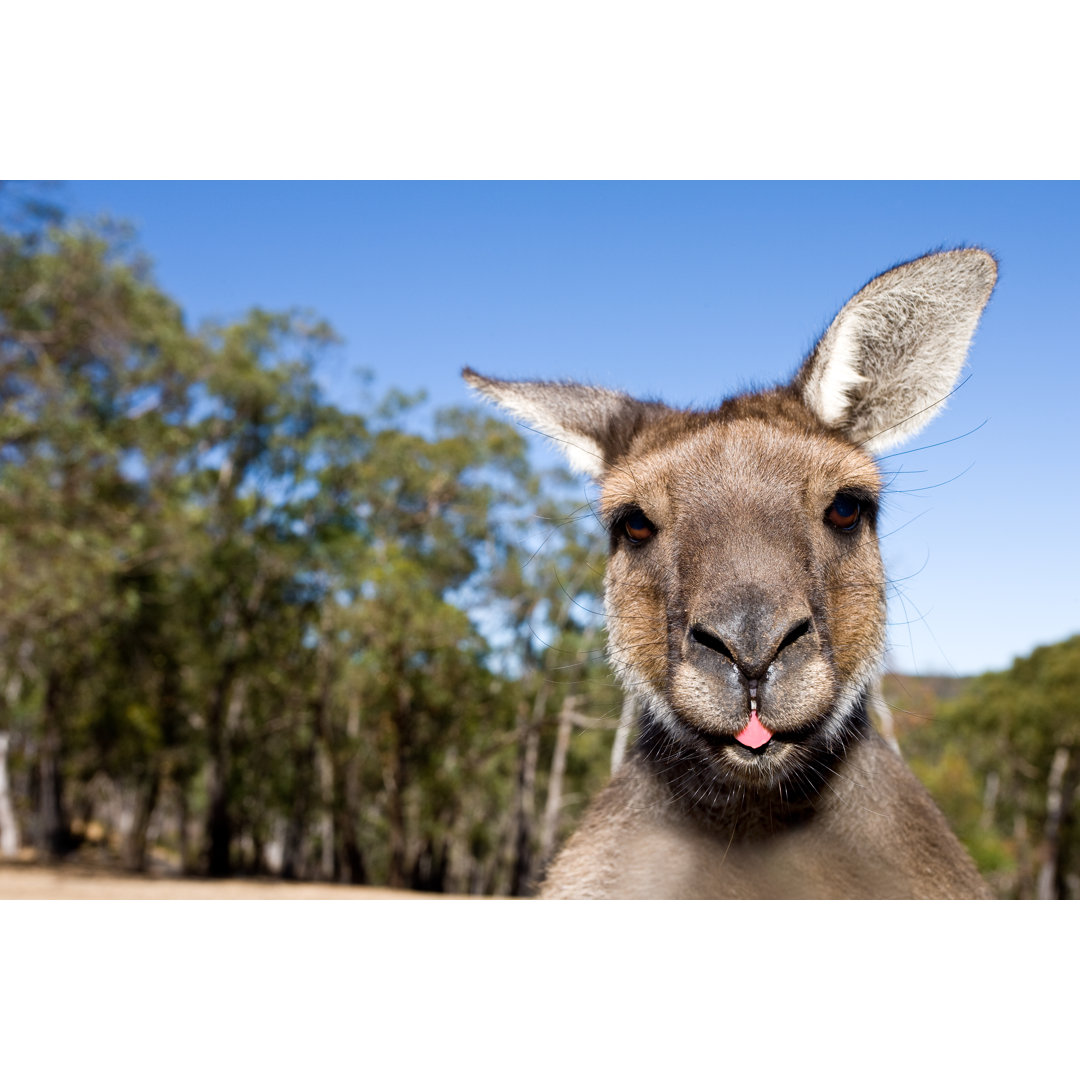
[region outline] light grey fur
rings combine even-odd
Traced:
[[[639,402],[622,392],[568,382],[514,381],[490,379],[466,367],[462,374],[469,385],[530,427],[554,439],[576,472],[596,479],[603,475],[630,440],[639,422],[648,412],[662,407]]]
[[[996,282],[996,263],[988,253],[977,248],[936,253],[895,268],[873,279],[841,309],[797,379],[805,401],[827,426],[840,430],[874,454],[914,436],[937,414],[957,381],[980,315]]]

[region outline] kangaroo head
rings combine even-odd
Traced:
[[[610,658],[624,686],[645,703],[641,737],[644,751],[666,768],[674,785],[701,803],[770,790],[789,802],[811,796],[828,777],[830,763],[863,728],[865,694],[879,669],[885,645],[885,589],[875,525],[883,483],[873,455],[920,430],[940,408],[959,376],[974,329],[995,282],[997,264],[981,249],[936,253],[891,270],[871,281],[845,305],[789,385],[730,399],[711,411],[685,411],[578,384],[494,380],[465,370],[471,386],[560,443],[573,465],[599,483],[599,515],[611,535],[605,592]]]

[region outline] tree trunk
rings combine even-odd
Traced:
[[[228,877],[233,871],[231,848],[236,828],[233,811],[232,773],[232,753],[233,735],[245,698],[241,661],[250,639],[250,626],[255,617],[266,582],[265,576],[258,576],[253,583],[243,611],[239,612],[230,605],[224,613],[225,632],[230,640],[230,652],[222,667],[207,716],[207,723],[212,767],[206,833],[208,874],[213,877]],[[219,476],[219,494],[224,505],[226,493],[230,496],[238,485],[246,460],[238,474],[234,472],[234,464],[231,458],[222,464]]]
[[[339,824],[337,831],[339,854],[338,879],[346,883],[356,885],[368,883],[368,875],[363,853],[356,839],[355,828],[350,820],[345,820]]]
[[[519,730],[523,729],[523,742],[519,750],[519,765],[515,803],[514,856],[510,886],[510,896],[526,896],[533,884],[535,797],[536,776],[539,750],[539,722],[547,696],[545,687],[538,696],[532,724],[528,722],[523,709],[519,715]]]
[[[2,732],[0,736],[0,856],[11,858],[16,855],[20,846],[20,836],[11,793],[8,765],[8,753],[11,745],[9,732]],[[6,716],[11,718],[23,684],[22,674],[16,668],[5,681],[3,701],[6,708]]]
[[[303,842],[304,824],[302,814],[298,814],[294,803],[294,812],[290,815],[286,824],[282,850],[281,877],[286,880],[296,880],[300,877],[303,870]]]
[[[383,780],[387,801],[387,818],[389,829],[389,858],[388,883],[391,888],[406,888],[406,861],[405,768],[401,743],[401,729],[396,717],[386,716],[387,744],[383,758]]]
[[[318,825],[318,830],[320,841],[320,876],[323,880],[332,881],[335,876],[335,832],[334,827],[335,773],[331,756],[324,742],[321,738],[316,745],[316,761],[321,803]]]
[[[558,831],[562,802],[562,789],[569,746],[573,727],[573,723],[568,711],[564,709],[560,714],[549,777],[547,796],[541,834],[539,862],[542,867],[546,865],[553,855],[558,836]]]
[[[0,856],[11,858],[17,854],[19,847],[19,833],[10,792],[7,759],[10,742],[9,733],[0,733]]]
[[[616,773],[622,764],[629,742],[630,733],[637,716],[638,707],[636,698],[631,694],[627,693],[623,699],[619,721],[612,747],[611,764],[611,774]]]
[[[867,698],[866,707],[870,718],[880,734],[898,756],[902,756],[899,744],[895,734],[895,727],[892,713],[884,699],[882,681],[880,676],[874,680]]]
[[[1060,840],[1066,805],[1064,794],[1065,779],[1070,760],[1070,748],[1060,745],[1055,751],[1047,781],[1047,814],[1040,854],[1040,863],[1037,882],[1037,898],[1041,900],[1059,899],[1059,880],[1061,876],[1059,864]]]
[[[177,798],[177,816],[178,842],[181,873],[187,875],[193,872],[192,860],[188,834],[191,826],[191,818],[188,789],[186,783],[181,783],[176,786]]]
[[[211,793],[208,821],[206,830],[208,841],[207,871],[210,876],[220,878],[227,877],[232,873],[231,847],[233,830],[228,797],[227,782],[222,774],[223,771],[219,765],[215,770],[214,781]]]
[[[410,888],[416,891],[439,893],[445,893],[448,867],[448,849],[445,841],[437,844],[429,837],[424,843],[418,856],[413,865],[410,877]]]
[[[323,880],[332,881],[338,879],[337,824],[340,815],[337,810],[341,785],[338,764],[334,752],[336,740],[331,721],[331,700],[335,677],[334,668],[329,655],[328,642],[332,634],[330,604],[324,604],[321,611],[319,632],[315,658],[315,677],[318,694],[312,705],[312,724],[314,735],[315,767],[319,793],[319,806],[317,829],[320,845],[319,877]]]
[[[1030,832],[1026,816],[1017,810],[1013,818],[1013,841],[1017,854],[1015,878],[1013,893],[1016,899],[1029,899],[1034,897],[1034,876],[1032,868],[1033,859],[1030,842]]]
[[[339,853],[338,878],[352,884],[364,884],[367,880],[367,871],[357,836],[357,826],[361,811],[361,782],[359,768],[359,757],[355,749],[359,740],[360,726],[360,700],[353,692],[349,697],[346,724],[347,748],[345,758],[337,772],[343,790],[335,801],[340,816],[335,831]]]
[[[208,718],[212,757],[212,770],[207,828],[208,851],[207,868],[210,877],[228,877],[232,871],[231,851],[234,829],[231,801],[231,727],[242,706],[242,686],[238,685],[234,688],[234,665],[228,664],[222,673]]]
[[[135,803],[131,827],[124,844],[124,864],[126,869],[133,872],[143,872],[146,868],[146,852],[148,827],[156,807],[160,790],[160,773],[155,769],[150,775],[137,783],[135,794]]]
[[[286,824],[282,852],[281,876],[287,880],[295,880],[306,874],[306,836],[314,779],[314,766],[313,751],[310,744],[306,745],[302,736],[302,726],[297,718],[292,752],[297,765],[294,789],[292,793],[292,803]]]
[[[50,859],[64,856],[73,849],[73,839],[64,807],[62,769],[62,740],[60,715],[62,696],[62,686],[58,676],[50,675],[46,687],[41,738],[38,749],[38,813],[36,842],[40,854]]]
[[[994,822],[998,798],[1000,791],[1000,775],[995,769],[988,773],[984,790],[983,802],[979,825],[980,829],[987,832],[991,830]]]

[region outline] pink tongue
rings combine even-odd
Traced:
[[[761,747],[771,739],[772,733],[760,723],[756,711],[751,711],[750,720],[746,727],[735,736],[736,740],[742,744],[753,749]]]

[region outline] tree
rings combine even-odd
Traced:
[[[337,341],[331,328],[308,313],[253,311],[235,322],[191,330],[122,229],[65,224],[39,207],[13,219],[0,201],[0,640],[0,733],[13,796],[0,806],[0,830],[10,848],[14,819],[25,814],[37,850],[58,858],[99,831],[131,870],[141,870],[164,844],[188,871],[267,873],[462,891],[527,893],[547,855],[606,774],[619,698],[602,661],[599,610],[603,552],[586,507],[571,511],[563,478],[540,478],[531,470],[519,431],[470,409],[442,412],[432,424],[415,419],[417,401],[393,392],[355,413],[328,403],[315,377],[318,360]]]
[[[129,596],[116,582],[144,561],[147,520],[154,520],[153,486],[139,480],[170,412],[183,402],[191,350],[177,307],[148,282],[144,266],[125,257],[126,236],[119,232],[53,228],[0,234],[0,583],[6,600],[0,650],[8,682],[17,676],[37,720],[28,736],[34,745],[37,847],[56,856],[72,845],[64,787],[64,767],[73,718],[86,701],[102,629],[121,615]]]
[[[1076,818],[1076,794],[1080,768],[1080,635],[1060,643],[1041,647],[1014,662],[1007,671],[988,673],[974,680],[961,696],[940,706],[934,721],[946,743],[945,759],[953,759],[953,787],[962,772],[955,763],[964,761],[974,792],[983,791],[983,809],[977,821],[967,820],[966,829],[971,846],[1004,895],[1050,899],[1080,895],[1080,839]]]

